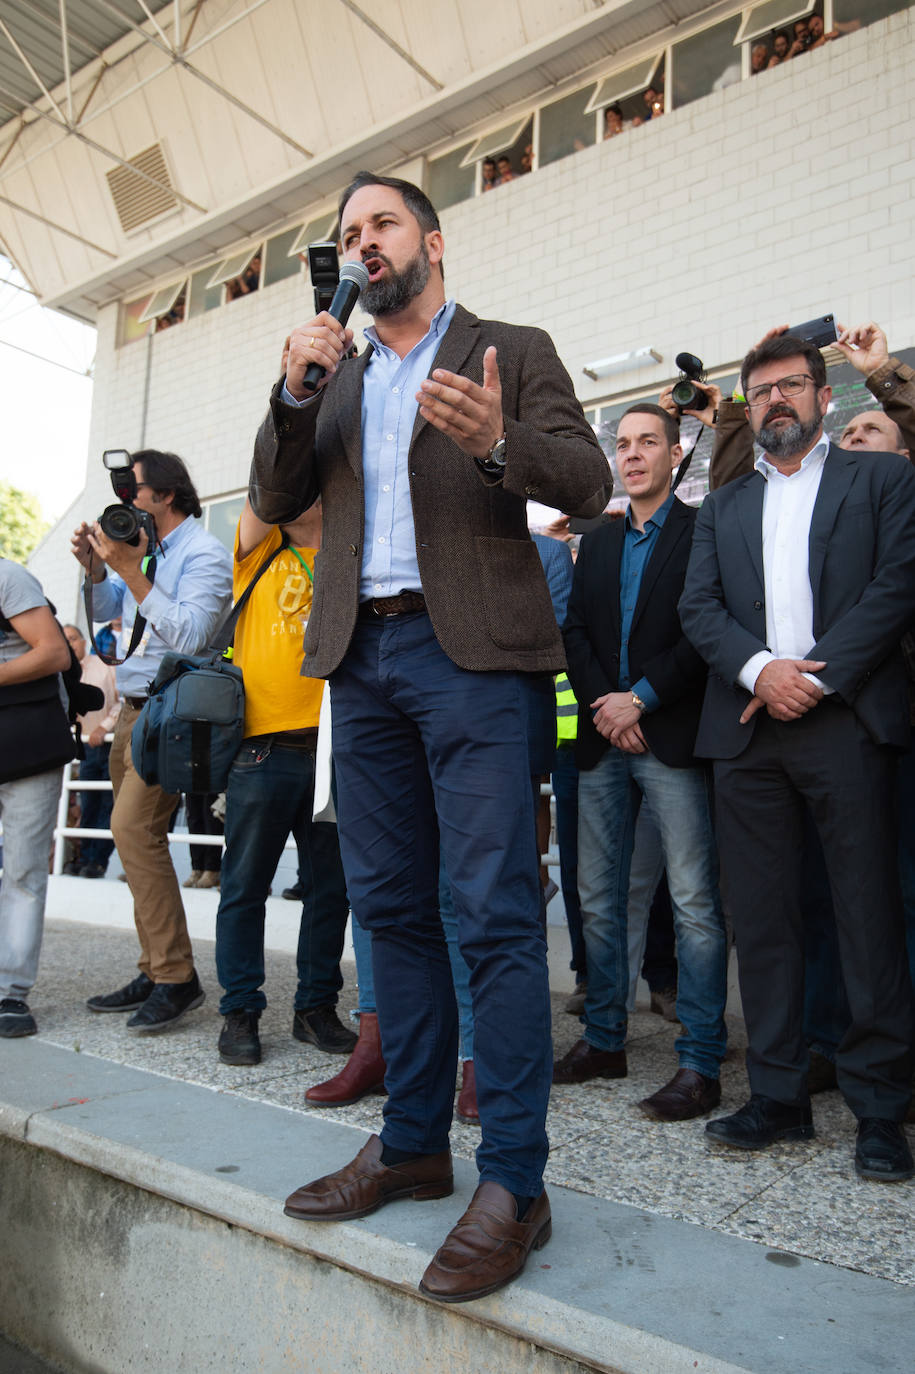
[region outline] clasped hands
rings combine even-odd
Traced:
[[[611,692],[598,697],[589,705],[593,713],[593,723],[599,734],[622,751],[635,754],[647,752],[647,746],[639,724],[642,713],[633,701],[631,692]]]
[[[754,695],[740,717],[740,724],[746,724],[764,705],[772,718],[783,722],[798,719],[817,705],[824,695],[822,688],[805,676],[804,673],[817,673],[827,666],[825,661],[776,659],[771,661],[761,670],[754,685]]]

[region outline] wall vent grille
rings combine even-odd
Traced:
[[[177,207],[178,201],[171,187],[171,181],[161,144],[157,143],[129,160],[130,166],[117,166],[106,173],[109,187],[122,228],[127,233],[155,219],[164,213]],[[159,185],[147,180],[146,176],[154,177]]]

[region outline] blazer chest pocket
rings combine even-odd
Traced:
[[[547,648],[557,643],[558,631],[539,555],[535,545],[529,540],[478,536],[474,539],[479,567],[481,596],[487,630],[494,643],[505,649],[530,649]]]

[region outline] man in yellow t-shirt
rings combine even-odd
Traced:
[[[234,560],[234,594],[236,601],[269,555],[275,553],[239,618],[234,637],[234,661],[243,671],[245,686],[245,738],[231,769],[226,795],[225,840],[220,903],[216,922],[216,965],[223,992],[219,1010],[225,1019],[218,1046],[221,1060],[233,1064],[257,1064],[262,1057],[257,1024],[267,1001],[263,992],[265,900],[289,832],[296,838],[304,897],[297,956],[298,984],[294,1004],[293,1036],[330,1053],[350,1053],[357,1036],[341,1024],[335,1009],[342,978],[340,971],[348,904],[335,824],[313,821],[315,750],[323,681],[300,676],[304,632],[311,606],[314,555],[321,541],[320,502],[283,529],[261,522],[246,503],[237,529]],[[290,545],[280,549],[284,529]]]

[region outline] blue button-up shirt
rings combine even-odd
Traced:
[[[191,654],[205,652],[232,603],[232,560],[228,550],[193,517],[188,517],[161,541],[153,587],[138,608],[148,623],[137,652],[115,671],[118,690],[122,696],[142,697],[168,649]],[[96,620],[105,621],[121,616],[122,628],[118,642],[118,657],[128,648],[138,605],[121,577],[109,571],[105,579],[93,587],[93,612]]]
[[[620,600],[621,634],[619,690],[632,690],[645,704],[648,711],[656,710],[660,703],[657,696],[647,679],[642,677],[633,685],[630,680],[629,643],[633,618],[645,569],[656,545],[661,530],[675,498],[673,492],[646,522],[643,530],[636,529],[630,518],[631,506],[625,517],[625,530],[620,569]]]
[[[435,315],[426,334],[403,359],[380,341],[373,325],[364,332],[373,347],[364,372],[361,410],[363,475],[365,498],[365,531],[359,600],[391,596],[406,590],[421,591],[409,479],[408,456],[418,405],[415,396],[423,379],[428,376],[435,356],[454,315],[457,302],[450,298]],[[286,404],[300,408],[313,403],[314,397],[296,401],[284,384],[280,399]]]
[[[427,334],[403,359],[379,340],[374,325],[364,332],[374,347],[365,369],[362,392],[362,437],[365,502],[365,532],[360,600],[395,595],[404,590],[421,590],[409,479],[408,454],[418,407],[416,394],[423,379],[427,377],[443,337],[452,320],[456,306],[453,299],[446,302],[434,316]]]

